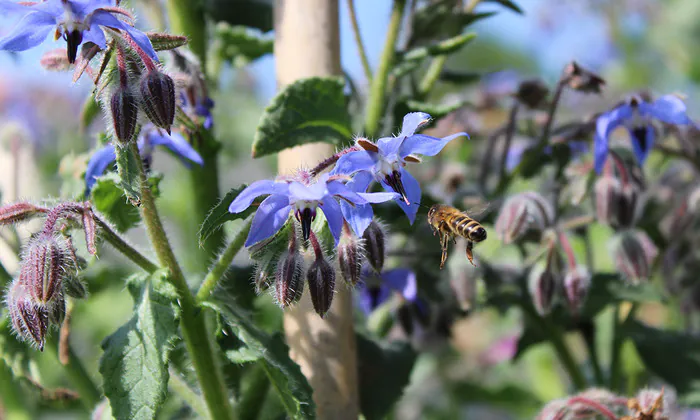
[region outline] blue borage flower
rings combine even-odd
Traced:
[[[182,107],[197,116],[204,118],[202,125],[204,129],[210,130],[213,126],[213,116],[211,111],[216,103],[209,97],[195,98],[190,98],[182,91],[180,95]]]
[[[119,18],[133,19],[129,12],[113,5],[111,0],[48,0],[41,2],[18,2],[7,0],[0,0],[0,12],[6,15],[11,14],[24,14],[19,21],[10,32],[0,39],[0,50],[19,52],[35,47],[44,42],[51,30],[55,28],[55,40],[61,35],[67,43],[68,58],[70,63],[75,63],[79,45],[84,42],[90,42],[96,45],[101,49],[106,49],[107,40],[102,28],[109,28],[127,33],[132,40],[156,62],[159,62],[157,55],[149,39],[145,34]]]
[[[203,159],[184,137],[177,133],[169,135],[162,130],[158,129],[150,125],[142,130],[137,141],[141,157],[149,163],[151,159],[154,146],[163,146],[169,149],[188,167],[190,161],[203,166]],[[96,178],[103,174],[108,167],[116,160],[115,145],[109,144],[93,153],[88,163],[85,176],[86,188],[86,196],[89,195],[91,189],[96,182]]]
[[[411,224],[413,224],[421,198],[421,189],[418,182],[404,167],[407,162],[421,162],[419,155],[433,156],[437,154],[452,140],[461,136],[468,137],[467,133],[461,132],[441,139],[435,137],[414,133],[421,127],[428,123],[432,119],[429,114],[421,112],[408,113],[404,118],[401,131],[398,136],[381,138],[375,143],[363,138],[357,138],[355,150],[341,156],[331,174],[355,174],[352,187],[354,191],[366,191],[372,181],[377,181],[388,191],[393,191],[401,195],[396,200],[408,217]],[[361,235],[364,230],[361,225],[354,221],[349,208],[344,207],[343,211],[346,218],[356,232]],[[360,208],[353,211],[355,216],[360,215],[365,220],[372,208]]]
[[[309,239],[312,222],[315,218],[317,209],[321,208],[337,246],[343,225],[343,215],[337,199],[342,199],[354,205],[361,205],[384,202],[395,198],[395,193],[358,193],[347,187],[344,182],[350,178],[344,175],[331,175],[327,173],[315,178],[305,171],[300,171],[293,177],[279,177],[275,180],[262,180],[254,182],[237,196],[228,208],[230,213],[240,213],[249,207],[258,196],[269,194],[267,198],[261,202],[253,220],[245,246],[250,246],[272,236],[283,227],[292,211],[301,225],[304,239]]]
[[[624,126],[629,132],[633,150],[640,165],[643,164],[654,144],[655,134],[652,122],[655,119],[668,124],[679,125],[693,124],[686,112],[686,106],[681,99],[673,95],[665,95],[650,103],[646,102],[636,95],[621,105],[600,115],[596,122],[596,131],[594,141],[594,164],[596,173],[601,174],[608,152],[610,134],[620,126]]]
[[[409,269],[401,268],[386,270],[378,274],[368,266],[364,265],[361,271],[361,277],[362,281],[357,289],[359,294],[358,305],[363,312],[368,315],[391,297],[392,293],[397,293],[401,295],[404,300],[411,302],[418,302],[418,291],[416,278],[416,274]]]

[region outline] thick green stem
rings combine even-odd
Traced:
[[[206,418],[207,416],[207,408],[200,395],[190,388],[186,381],[175,371],[173,369],[169,369],[169,373],[170,375],[168,384],[169,388],[184,400],[193,410],[199,417]]]
[[[20,420],[32,420],[31,413],[27,410],[27,406],[23,400],[21,390],[10,369],[1,357],[0,359],[0,405],[3,409],[0,414],[4,414],[5,418]]]
[[[101,230],[100,232],[102,237],[106,240],[117,250],[137,265],[149,273],[152,273],[156,271],[158,267],[152,262],[144,256],[117,233],[104,221],[100,218],[96,216],[95,219],[97,225]]]
[[[84,406],[91,412],[99,403],[103,394],[88,373],[86,369],[71,347],[67,346],[68,363],[63,365],[64,371],[69,380],[77,391]],[[59,345],[57,336],[51,336],[47,344],[53,354],[59,357]]]
[[[351,23],[353,30],[354,37],[357,45],[358,51],[365,75],[368,83],[371,84],[373,78],[371,69],[361,36],[360,30],[357,18],[355,11],[354,0],[347,0],[348,11]]]
[[[158,213],[154,197],[148,184],[137,145],[132,141],[131,149],[139,165],[141,183],[141,206],[142,216],[151,242],[156,252],[160,264],[170,270],[171,280],[178,292],[182,312],[181,319],[181,326],[184,340],[191,359],[210,414],[213,419],[235,419],[235,414],[231,408],[223,376],[214,352],[214,348],[205,324],[205,313],[197,305],[171,247]]]
[[[385,41],[384,47],[376,73],[371,84],[366,113],[365,122],[366,135],[370,137],[376,137],[380,126],[380,122],[383,117],[387,90],[387,80],[395,54],[396,44],[401,27],[405,6],[405,0],[394,0],[389,24]]]
[[[223,252],[203,281],[196,295],[196,301],[200,303],[208,298],[212,291],[214,289],[234,258],[243,246],[250,229],[252,218],[249,218],[241,228],[233,240]]]
[[[207,39],[206,24],[204,10],[204,1],[198,0],[167,0],[166,4],[171,32],[175,34],[180,34],[188,37],[188,48],[198,56],[203,66],[206,62],[206,53]]]

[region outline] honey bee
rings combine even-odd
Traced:
[[[428,212],[428,222],[433,230],[433,234],[439,234],[442,251],[440,269],[443,269],[447,256],[448,243],[451,239],[455,244],[457,236],[467,239],[466,255],[470,263],[475,266],[473,262],[473,244],[487,239],[487,234],[486,230],[482,225],[467,214],[454,207],[440,204],[437,204],[432,206]]]

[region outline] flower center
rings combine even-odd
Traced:
[[[304,240],[308,240],[310,235],[311,229],[311,224],[316,217],[316,209],[319,203],[316,199],[312,201],[297,201],[294,206],[295,206],[295,216],[296,220],[300,222],[302,229],[302,233]]]

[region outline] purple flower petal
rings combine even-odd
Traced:
[[[644,163],[654,145],[655,135],[653,125],[649,124],[644,127],[632,130],[628,128],[634,153],[640,165]]]
[[[201,166],[204,164],[202,157],[199,154],[182,135],[175,133],[168,135],[157,130],[151,130],[146,134],[150,143],[154,145],[161,145],[166,147],[178,156],[182,160],[186,159],[195,163]]]
[[[326,218],[330,230],[335,240],[335,245],[337,245],[342,231],[343,221],[343,215],[340,206],[336,200],[336,199],[329,195],[326,195],[319,207],[323,212]]]
[[[400,198],[395,200],[398,205],[400,206],[407,216],[411,225],[414,223],[421,198],[421,189],[417,180],[407,171],[402,167],[400,171],[401,175],[401,179],[408,199],[411,204],[407,204]],[[388,191],[393,191],[389,186],[382,181],[383,188]]]
[[[283,195],[271,195],[262,202],[256,212],[251,225],[250,232],[244,246],[248,247],[272,236],[279,231],[288,219],[291,208],[288,197]]]
[[[289,194],[292,201],[321,201],[326,194],[327,196],[327,188],[325,180],[319,178],[316,182],[310,185],[305,185],[300,182],[293,181],[289,185]]]
[[[91,42],[98,46],[101,50],[106,48],[106,38],[102,29],[98,26],[90,26],[87,31],[83,31],[83,42]]]
[[[607,155],[609,138],[610,134],[618,127],[633,116],[633,110],[630,105],[625,104],[608,112],[601,114],[596,121],[596,133],[594,139],[594,161],[595,169],[598,174],[602,171]]]
[[[389,160],[394,160],[394,156],[397,156],[404,140],[405,140],[405,137],[383,137],[385,138],[380,138],[377,142],[380,154]]]
[[[410,270],[401,268],[384,271],[381,275],[382,280],[392,289],[400,292],[405,299],[409,301],[415,301],[417,297],[417,282],[415,273]]]
[[[327,188],[329,193],[334,196],[339,196],[353,203],[358,204],[366,204],[368,201],[360,195],[354,191],[345,184],[339,181],[332,181],[327,184]]]
[[[45,40],[49,33],[56,26],[56,18],[44,12],[31,12],[24,16],[14,27],[9,33],[0,39],[0,50],[12,51],[15,52],[24,51],[37,46]]]
[[[88,195],[96,182],[96,178],[100,176],[104,173],[111,163],[113,163],[116,159],[115,146],[109,144],[93,153],[88,162],[85,175],[86,191],[86,196]]]
[[[358,304],[363,312],[368,315],[378,307],[389,299],[391,295],[391,290],[387,287],[383,285],[379,285],[381,286],[363,287],[359,290],[359,295]]]
[[[104,10],[97,10],[91,15],[90,22],[90,26],[99,25],[121,30],[127,33],[142,50],[152,59],[157,63],[159,63],[158,57],[148,37],[144,33],[125,23],[118,19],[109,12]]]
[[[400,155],[403,158],[411,154],[417,154],[429,156],[435,156],[451,141],[458,137],[465,136],[469,138],[468,134],[464,132],[460,132],[441,139],[435,137],[419,134],[407,138],[401,146]]]
[[[366,229],[370,224],[373,218],[373,210],[371,204],[357,205],[353,206],[346,202],[342,201],[341,200],[340,205],[343,217],[347,222],[357,236],[361,237]]]
[[[363,150],[359,151],[351,152],[340,157],[331,173],[334,174],[347,174],[349,175],[359,171],[369,170],[375,166],[377,153],[370,152]]]
[[[692,122],[687,115],[687,108],[684,102],[679,98],[674,95],[664,95],[656,100],[651,104],[643,102],[638,104],[640,114],[653,117],[663,122],[677,125],[692,124]]]
[[[386,202],[392,200],[401,200],[401,195],[397,193],[391,192],[375,192],[371,193],[357,193],[362,199],[366,200],[366,202],[374,204]]]
[[[406,137],[411,136],[422,126],[430,122],[431,118],[429,114],[422,112],[413,112],[405,115],[403,119],[402,128],[400,133],[398,137]]]
[[[270,194],[281,195],[286,197],[288,193],[289,184],[270,180],[259,180],[251,184],[238,195],[233,201],[229,207],[229,212],[234,213],[240,213],[249,207],[256,198],[262,195]],[[287,205],[289,201],[287,197]]]

